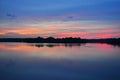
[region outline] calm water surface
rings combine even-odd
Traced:
[[[116,47],[111,45],[105,44],[46,44],[48,43],[40,44],[34,43],[30,44],[26,43],[0,43],[0,80],[120,80],[120,47]]]

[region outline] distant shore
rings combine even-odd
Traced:
[[[64,38],[56,38],[50,37],[46,38],[38,37],[36,38],[0,38],[0,42],[18,42],[33,43],[105,43],[114,45],[119,46],[120,46],[120,38],[113,38],[99,39],[88,39],[74,38],[70,37]]]

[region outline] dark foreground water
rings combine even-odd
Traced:
[[[116,47],[111,45],[105,44],[39,44],[15,43],[0,43],[0,80],[120,80],[120,47]]]

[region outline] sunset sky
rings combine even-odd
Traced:
[[[50,37],[48,36],[57,37],[72,37],[91,38],[116,38],[120,37],[120,0],[0,0],[0,38],[13,37],[38,37],[38,36],[45,37]]]

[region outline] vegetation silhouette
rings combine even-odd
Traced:
[[[49,38],[36,37],[38,38],[0,38],[0,42],[19,42],[32,43],[103,43],[110,44],[114,46],[119,46],[120,48],[120,38],[113,38],[99,39],[88,39],[74,38],[71,37],[61,38],[47,37]],[[38,47],[42,47],[44,45],[37,45]],[[53,45],[52,45],[48,45],[46,46],[53,47]],[[70,44],[65,44],[66,46],[69,45],[70,47]],[[77,44],[79,45],[81,44]]]

